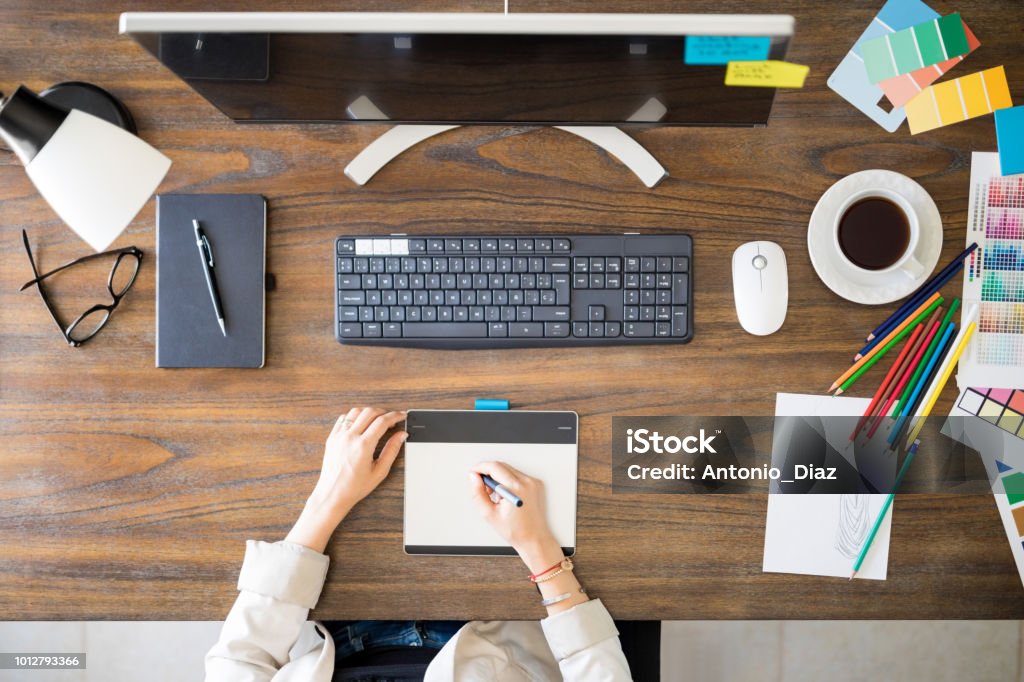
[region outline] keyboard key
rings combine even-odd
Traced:
[[[554,306],[556,303],[556,295],[554,290],[546,289],[540,291],[539,304],[543,306]]]
[[[374,257],[369,259],[369,269],[370,273],[381,273],[385,272],[385,259],[382,257]]]
[[[420,239],[408,239],[409,253],[412,254],[421,254],[426,252],[426,240]]]
[[[543,253],[548,254],[552,252],[552,240],[548,239],[536,239],[535,242],[535,251],[538,253]]]
[[[668,289],[672,287],[673,277],[672,273],[657,273],[656,285],[658,289]]]
[[[472,273],[480,273],[480,258],[471,257],[465,259],[465,272]]]
[[[551,337],[565,337],[569,336],[570,330],[568,322],[546,322],[544,325],[544,335]]]
[[[624,284],[625,288],[630,289],[635,289],[639,288],[640,284],[640,278],[639,274],[635,273],[626,273],[624,280]]]
[[[481,258],[481,272],[486,273],[492,273],[496,272],[496,258]]]
[[[362,337],[362,328],[360,324],[356,323],[343,322],[339,326],[339,335],[344,338],[358,338]]]
[[[395,322],[401,322],[405,321],[405,310],[404,306],[398,305],[394,305],[389,307],[389,315],[390,321]]]
[[[633,289],[625,289],[623,293],[623,301],[624,305],[631,306],[639,305],[639,290]]]
[[[358,321],[358,307],[352,306],[343,306],[339,308],[339,321],[344,322],[353,322]]]
[[[442,322],[449,322],[453,321],[453,314],[451,306],[437,306],[437,321]]]
[[[670,336],[671,327],[669,322],[656,322],[656,328],[655,335],[659,337],[666,337]]]
[[[487,336],[487,325],[483,323],[456,323],[452,322],[446,323],[439,322],[429,323],[425,322],[411,323],[403,323],[403,335],[408,338],[443,338],[447,337],[466,338],[479,338]]]
[[[512,272],[512,259],[507,257],[501,257],[496,259],[497,263],[496,271],[499,273],[507,273]]]
[[[373,306],[359,306],[359,322],[374,322],[375,309]]]
[[[642,257],[640,260],[640,271],[646,273],[651,273],[656,272],[657,267],[657,263],[656,258],[652,257]]]
[[[444,253],[444,240],[440,239],[427,239],[427,253],[434,254]]]
[[[446,239],[444,242],[445,252],[450,254],[454,253],[455,254],[462,253],[462,239]]]
[[[624,320],[629,321],[639,321],[639,306],[624,306],[623,312]]]
[[[353,261],[353,272],[361,274],[369,272],[369,258],[354,258]]]
[[[557,274],[552,276],[552,284],[556,298],[555,305],[569,305],[570,301],[570,287],[569,276],[566,274]]]
[[[516,248],[518,252],[523,253],[533,253],[535,249],[534,239],[523,239],[521,238],[516,240]]]
[[[405,321],[410,322],[417,322],[421,320],[421,311],[419,306],[406,306],[405,311]]]
[[[622,273],[621,264],[621,259],[617,257],[606,257],[605,271],[608,273]]]
[[[541,257],[529,257],[529,273],[540,273],[544,272],[545,266],[544,261],[545,259]]]
[[[391,240],[387,239],[372,239],[373,247],[373,255],[391,255]],[[364,334],[365,336],[365,329]]]
[[[621,322],[604,322],[604,337],[618,337],[621,333]]]
[[[655,318],[655,306],[640,306],[640,321],[653,321]]]
[[[553,251],[556,253],[567,253],[571,251],[571,242],[567,239],[553,239]]]
[[[373,240],[369,239],[355,239],[355,254],[361,256],[368,256],[373,255]]]
[[[433,322],[437,320],[437,310],[435,306],[421,306],[421,320],[424,322]]]
[[[650,322],[626,322],[624,325],[624,335],[627,337],[650,337],[654,336],[654,323]]]
[[[349,239],[345,239],[337,241],[337,250],[338,254],[355,254],[355,240]]]
[[[523,290],[508,290],[508,304],[516,306],[525,304],[525,299]]]
[[[588,311],[588,319],[591,321],[599,321],[603,322],[605,319],[605,307],[602,305],[590,305]],[[591,335],[596,335],[592,333]]]
[[[532,306],[536,306],[540,304],[539,295],[540,292],[534,289],[529,290],[524,290],[524,305]]]
[[[570,308],[567,306],[539,306],[533,309],[533,319],[536,321],[564,321],[568,322],[570,319]]]
[[[622,288],[621,275],[617,274],[605,274],[605,288],[610,289],[618,289]]]
[[[353,258],[339,258],[337,261],[338,273],[344,274],[353,273]]]
[[[525,306],[517,306],[516,313],[516,322],[528,322],[532,321],[532,307],[523,305]]]
[[[516,310],[515,306],[502,305],[501,308],[501,320],[506,322],[510,322],[515,321],[516,314]]]
[[[589,260],[589,271],[592,273],[604,273],[605,269],[605,263],[604,258],[600,257],[590,257]]]
[[[401,258],[401,273],[416,273],[416,258],[409,256]]]
[[[539,323],[527,323],[517,322],[509,324],[509,337],[543,337],[543,325]]]
[[[375,306],[381,304],[382,300],[381,291],[366,291],[366,301],[367,305]]]
[[[475,322],[481,322],[485,320],[484,315],[484,308],[480,306],[473,306],[469,308],[469,320]]]
[[[499,239],[499,251],[502,253],[514,253],[516,249],[516,243],[515,239]]]
[[[363,323],[362,327],[363,337],[367,338],[382,337],[382,325],[379,323]]]
[[[578,337],[587,337],[589,330],[589,323],[585,322],[573,322],[573,336]]]
[[[640,305],[651,305],[655,304],[656,299],[655,290],[651,289],[644,289],[640,291]]]
[[[432,265],[431,265],[433,273],[446,273],[448,270],[448,259],[441,257],[434,257],[432,260]]]
[[[687,306],[674,306],[672,309],[672,336],[685,336],[687,332]]]
[[[589,322],[589,337],[604,337],[604,326],[603,322]]]
[[[457,285],[457,277],[453,274],[445,274],[440,276],[440,282],[441,288],[446,290],[451,289],[455,289]]]
[[[454,257],[448,259],[448,272],[457,274],[464,272],[465,268],[465,262],[463,258]]]
[[[462,239],[462,249],[464,253],[480,253],[480,239]]]
[[[465,306],[456,306],[452,308],[453,316],[453,320],[457,322],[464,322],[468,321],[469,317],[468,308]]]
[[[625,272],[629,273],[632,272],[640,272],[640,259],[637,257],[625,257]]]
[[[445,290],[444,294],[445,298],[445,304],[450,306],[459,305],[461,298],[461,293],[456,289],[449,290]]]
[[[391,322],[383,325],[383,337],[402,337],[402,324],[397,322]]]
[[[342,290],[356,290],[362,288],[360,275],[352,274],[342,274],[338,276],[338,288]]]
[[[484,317],[487,322],[495,322],[500,321],[500,307],[494,306],[489,305],[484,308]]]
[[[377,276],[377,285],[371,288],[389,289],[393,289],[394,285],[393,275],[389,274],[382,274]]]
[[[578,273],[585,273],[589,271],[590,262],[588,258],[582,257],[574,257],[573,260],[573,272]]]
[[[390,239],[390,253],[394,256],[405,256],[409,254],[408,240],[403,238],[404,239]]]
[[[525,257],[516,257],[512,259],[513,261],[512,268],[513,272],[518,273],[525,273],[529,271],[529,259]]]
[[[492,337],[508,337],[508,325],[504,322],[491,322],[487,325],[488,335]]]
[[[671,257],[657,257],[657,261],[656,266],[658,272],[671,272],[672,268],[672,261]]]
[[[562,273],[569,272],[570,264],[569,258],[559,257],[554,258],[549,258],[545,259],[545,271],[551,273]]]
[[[473,289],[460,289],[460,304],[468,306],[477,304],[476,293]]]
[[[578,274],[574,275],[573,282],[573,289],[587,289],[589,285],[590,279],[588,275],[584,273],[585,274]]]
[[[671,304],[671,291],[667,289],[659,289],[656,291],[655,302],[659,305],[664,305]]]
[[[642,289],[652,289],[656,288],[657,282],[657,276],[652,273],[644,273],[640,275],[640,285]]]
[[[688,257],[674,257],[672,260],[672,272],[688,272]]]
[[[684,274],[672,274],[672,300],[674,304],[688,304],[688,275]]]
[[[590,274],[589,288],[594,289],[603,289],[605,286],[605,276],[602,274]]]
[[[484,238],[486,239],[481,239],[481,252],[486,253],[494,253],[498,252],[498,240],[496,239]]]
[[[671,311],[670,306],[656,306],[655,310],[655,314],[656,320],[663,321],[671,321]]]
[[[388,307],[382,306],[375,306],[374,309],[374,321],[379,322],[385,322],[390,320]]]
[[[339,294],[339,303],[346,305],[364,305],[366,300],[365,292],[361,290],[354,290],[352,291],[344,291]]]

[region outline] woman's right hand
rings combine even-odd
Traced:
[[[543,482],[501,462],[481,462],[471,469],[470,484],[474,503],[484,518],[517,552],[534,574],[548,568],[564,556],[547,522]],[[523,500],[523,506],[519,507],[496,495],[497,502],[493,501],[490,490],[483,482],[480,474],[486,474]]]

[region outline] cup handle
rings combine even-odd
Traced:
[[[915,255],[911,254],[901,266],[900,271],[910,278],[915,279],[924,274],[925,268],[917,259]]]

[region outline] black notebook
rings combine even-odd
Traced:
[[[157,197],[156,367],[224,367],[257,368],[264,364],[266,203],[262,196],[249,194],[165,194]],[[220,295],[227,335],[222,334],[207,285],[193,226],[193,219],[198,220],[209,241],[214,258],[214,271]]]

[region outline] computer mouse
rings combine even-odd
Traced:
[[[788,305],[788,276],[785,254],[777,243],[765,241],[755,241],[740,245],[733,254],[732,270],[735,304],[739,321],[744,330],[754,335],[765,336],[773,333],[780,329],[785,319]]]

